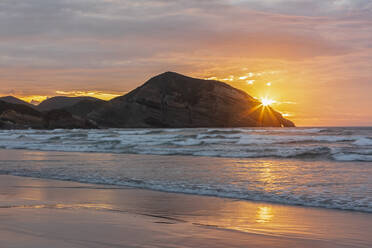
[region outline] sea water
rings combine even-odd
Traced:
[[[372,128],[204,128],[200,129],[115,129],[91,130],[0,130],[0,174],[5,174],[66,180],[88,183],[117,185],[173,192],[279,203],[368,212],[372,212]],[[7,152],[15,152],[14,149],[33,150],[20,160],[7,159]],[[59,151],[53,153],[42,151]]]

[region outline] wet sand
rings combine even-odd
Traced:
[[[280,205],[258,202],[240,201],[210,197],[158,192],[154,191],[60,181],[2,175],[0,179],[0,247],[116,247],[370,247],[372,240],[369,234],[372,227],[372,214],[356,212]]]

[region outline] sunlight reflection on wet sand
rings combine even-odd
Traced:
[[[363,213],[291,206],[258,202],[242,201],[190,195],[167,193],[153,191],[102,186],[59,181],[12,177],[12,181],[8,181],[9,176],[1,176],[0,186],[0,196],[1,207],[28,208],[40,209],[44,208],[65,210],[84,209],[94,211],[122,212],[140,214],[185,221],[199,225],[204,225],[250,233],[267,234],[277,236],[293,237],[322,240],[329,240],[346,243],[356,239],[368,243],[368,228],[372,215]],[[12,199],[18,198],[18,202],[7,202],[11,195]]]
[[[264,206],[265,207],[258,207],[256,216],[256,222],[261,223],[265,223],[269,222],[273,219],[274,215],[273,214],[272,209],[273,208]]]
[[[69,182],[5,176],[1,176],[0,185],[0,207],[7,208],[11,207],[32,208],[76,209],[83,209],[94,211],[125,212],[170,218],[200,225],[204,225],[243,232],[265,234],[280,236],[322,240],[330,240],[344,244],[356,242],[367,244],[372,242],[369,232],[372,215],[367,213],[295,206],[212,197],[169,193],[128,188],[117,186],[85,184]],[[171,161],[179,164],[177,173],[183,178],[188,176],[182,172],[183,161],[198,163],[196,168],[204,168],[209,177],[218,169],[225,169],[219,174],[228,177],[232,172],[236,179],[235,183],[246,182],[247,178],[266,192],[281,190],[294,184],[296,180],[312,180],[305,175],[309,169],[305,162],[299,167],[292,162],[263,160],[254,162],[247,160],[174,157],[166,161],[167,157],[149,156],[134,156],[107,154],[93,154],[19,151],[6,151],[9,166],[24,168],[36,167],[41,170],[52,168],[62,172],[71,165],[80,170],[88,167],[99,168],[117,160],[122,164],[127,163],[126,172],[143,174],[150,170],[152,176],[156,176],[156,170],[151,170],[141,164],[160,163],[170,173],[172,168],[165,162]],[[234,163],[239,166],[222,167],[227,163]],[[136,164],[130,168],[129,163]],[[301,174],[302,178],[295,177]]]

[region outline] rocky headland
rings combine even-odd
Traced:
[[[173,72],[167,72],[152,78],[144,84],[125,95],[113,99],[109,101],[105,101],[89,97],[55,97],[42,102],[39,106],[33,107],[20,103],[12,103],[0,100],[0,128],[44,128],[48,129],[59,128],[182,128],[209,127],[295,127],[294,123],[286,118],[269,106],[263,106],[261,102],[246,93],[220,81],[198,79],[189,77]]]

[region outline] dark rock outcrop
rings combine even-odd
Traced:
[[[57,97],[52,97],[47,99],[42,102],[37,106],[37,110],[42,111],[42,112],[47,111],[59,109],[68,108],[84,100],[85,101],[98,101],[99,99],[92,97],[73,97],[59,96],[55,96]]]
[[[69,112],[61,109],[62,110],[52,110],[46,113],[44,117],[45,122],[45,126],[49,129],[66,128],[64,129],[83,128],[87,129],[92,128],[97,128],[97,125],[92,121],[78,117],[78,116],[73,115]]]
[[[95,120],[98,124],[107,127],[124,127],[128,128],[147,127],[160,127],[179,128],[184,127],[188,128],[199,127],[294,127],[294,123],[286,119],[278,112],[270,107],[264,107],[261,102],[242,91],[222,82],[192,78],[171,72],[166,72],[151,79],[143,85],[123,96],[113,99],[107,104],[87,115],[91,119]]]

